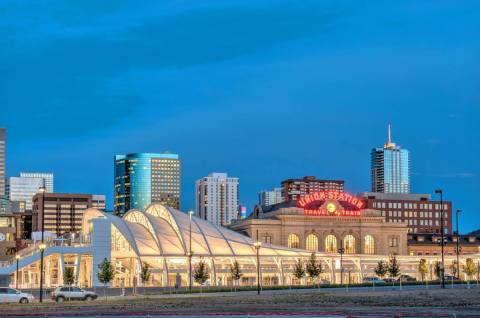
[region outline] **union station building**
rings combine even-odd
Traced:
[[[388,223],[378,210],[364,208],[364,201],[346,192],[328,190],[316,192],[305,196],[297,201],[293,200],[265,207],[257,205],[251,217],[234,222],[229,228],[263,242],[293,248],[305,249],[310,252],[331,253],[338,253],[341,247],[344,254],[387,255],[391,254],[402,255],[407,255],[407,236],[408,230],[407,223]]]
[[[159,204],[152,204],[144,210],[130,210],[122,218],[96,209],[87,209],[83,215],[81,230],[74,237],[53,239],[41,245],[37,243],[18,252],[18,261],[0,263],[0,276],[9,276],[11,286],[17,286],[21,289],[39,287],[42,247],[44,254],[44,288],[53,288],[64,285],[63,278],[67,268],[72,268],[76,283],[81,287],[103,286],[98,280],[99,264],[107,258],[116,270],[111,287],[149,286],[169,288],[186,288],[192,276],[190,265],[194,268],[202,259],[207,265],[209,275],[208,286],[232,286],[231,267],[237,260],[242,276],[238,284],[242,286],[267,285],[309,284],[308,278],[296,279],[294,273],[295,264],[299,259],[307,261],[314,251],[323,269],[320,279],[333,283],[347,282],[358,283],[368,276],[374,276],[374,270],[379,260],[388,260],[390,253],[396,253],[401,273],[419,278],[418,267],[420,258],[425,259],[430,269],[426,279],[435,279],[433,268],[439,260],[439,255],[410,255],[407,251],[407,226],[403,223],[388,223],[375,210],[365,209],[362,201],[347,193],[335,191],[324,191],[305,196],[293,205],[274,207],[270,210],[256,209],[254,217],[234,223],[231,229],[214,225],[206,221],[175,209]],[[141,272],[146,264],[152,274],[147,282],[141,283]],[[480,253],[459,256],[463,265],[468,257],[476,263],[480,261]],[[456,258],[455,255],[445,255],[446,266],[450,266]]]

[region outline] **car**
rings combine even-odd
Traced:
[[[385,283],[385,281],[377,277],[364,277],[363,280],[364,283],[374,283],[376,284],[381,283]]]
[[[444,275],[445,282],[446,281],[452,281],[452,280],[454,281],[459,280],[457,277],[450,275]]]
[[[417,280],[416,278],[409,275],[404,274],[400,276],[397,280],[397,281],[401,281],[402,283],[405,282],[416,282]]]
[[[33,301],[35,297],[31,294],[23,292],[13,288],[4,287],[0,287],[0,303],[20,303],[25,304]]]
[[[96,293],[82,289],[78,287],[58,287],[52,292],[51,297],[53,301],[60,302],[71,300],[81,300],[90,301],[94,300],[99,297]]]
[[[384,281],[386,283],[393,283],[397,282],[397,279],[389,277],[387,278],[385,278]]]

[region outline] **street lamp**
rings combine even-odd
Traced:
[[[19,263],[20,255],[18,254],[15,255],[16,263],[16,289],[18,289],[18,285],[19,273]]]
[[[42,302],[43,302],[43,274],[44,252],[45,248],[46,250],[46,245],[45,243],[41,243],[39,246],[40,252],[41,252],[40,269],[40,290],[39,301]]]
[[[441,288],[445,288],[444,270],[444,244],[445,246],[444,237],[444,222],[443,201],[443,190],[441,189],[437,189],[436,191],[435,189],[435,194],[440,194],[440,206],[441,218],[440,222],[441,224],[441,255],[442,261],[441,266],[442,264],[441,271],[442,275],[441,280]]]
[[[345,251],[345,250],[343,246],[343,240],[340,240],[340,246],[341,246],[338,250],[339,255],[340,253],[340,263],[341,285],[343,285],[343,255]]]
[[[189,216],[189,250],[188,254],[189,260],[189,289],[191,292],[192,288],[192,254],[193,256],[192,249],[192,216],[194,212],[192,211],[190,211],[188,212]]]
[[[41,234],[41,243],[39,247],[41,252],[40,269],[40,292],[39,301],[43,303],[43,271],[44,255],[44,251],[46,247],[44,243],[44,229],[45,221],[44,223],[45,217],[45,196],[46,188],[42,186],[42,187],[39,188],[39,192],[42,193],[42,203]],[[38,208],[37,206],[37,220],[38,218]]]
[[[459,268],[460,270],[459,261],[459,255],[460,251],[459,244],[459,219],[458,221],[459,213],[463,212],[461,211],[463,210],[457,209],[456,212],[456,253],[457,265],[457,269],[456,274],[458,279],[460,276],[460,275]]]
[[[261,247],[262,243],[259,241],[257,241],[253,244],[256,251],[257,269],[257,293],[259,296],[260,292],[260,285],[261,277],[260,266],[259,251]]]

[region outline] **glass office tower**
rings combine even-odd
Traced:
[[[391,141],[390,124],[388,130],[388,141],[383,148],[373,148],[371,154],[371,170],[372,192],[393,193],[410,193],[410,164],[409,151],[398,146]]]
[[[145,153],[133,153],[135,154],[119,155],[114,156],[115,166],[114,193],[114,211],[116,215],[121,216],[131,209],[138,209],[143,210],[152,203],[160,203],[178,209],[180,208],[180,160],[178,154],[163,153],[159,154]]]

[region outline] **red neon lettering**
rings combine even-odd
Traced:
[[[319,193],[319,200],[325,200],[325,192],[323,191]]]
[[[301,207],[305,207],[306,203],[304,199],[305,198],[301,198],[298,203],[299,203],[300,208]]]
[[[362,209],[364,205],[364,202],[360,200],[359,200],[356,206],[358,207],[356,208]]]

